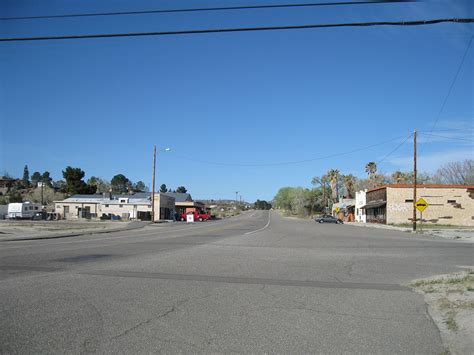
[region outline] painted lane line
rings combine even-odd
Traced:
[[[267,223],[264,227],[257,230],[252,231],[245,233],[244,234],[244,235],[248,235],[256,233],[264,230],[269,227],[271,220],[271,214],[269,210],[268,217],[268,221]]]

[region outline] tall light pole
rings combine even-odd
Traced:
[[[235,192],[236,196],[235,201],[236,209],[237,207],[237,202],[238,196],[237,198],[239,191],[237,191]]]
[[[154,145],[153,167],[152,182],[152,193],[151,200],[152,206],[151,219],[152,223],[154,223],[155,211],[155,182],[156,162],[156,145]],[[165,151],[169,151],[172,149],[170,148],[166,148],[162,150]]]

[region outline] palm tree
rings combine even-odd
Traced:
[[[375,182],[376,176],[377,166],[375,162],[370,162],[366,164],[365,169],[369,176],[369,184],[371,188],[374,188],[376,184]]]
[[[394,183],[399,184],[403,181],[405,177],[403,172],[399,171],[395,171],[392,175],[392,179]]]
[[[349,175],[343,175],[343,180],[347,195],[347,198],[354,198],[355,196],[355,186],[356,178],[351,174],[347,174]]]
[[[312,185],[316,186],[317,185],[321,185],[322,195],[322,201],[323,209],[323,213],[326,213],[327,202],[326,199],[326,185],[329,180],[327,175],[322,175],[321,177],[315,176],[317,177],[313,177],[312,182],[311,180]]]
[[[329,180],[331,188],[333,202],[337,202],[338,194],[337,188],[339,177],[340,179],[340,174],[339,170],[335,169],[330,169],[326,174]]]
[[[365,171],[369,174],[369,178],[370,178],[375,174],[377,170],[377,166],[375,162],[368,162],[365,167]]]

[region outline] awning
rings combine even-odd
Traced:
[[[369,202],[369,203],[361,207],[361,209],[369,209],[376,208],[384,206],[386,206],[387,201],[372,201],[374,202]]]

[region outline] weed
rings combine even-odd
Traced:
[[[458,326],[458,325],[454,318],[456,314],[456,313],[452,311],[447,314],[448,318],[445,320],[445,324],[447,325],[448,330],[452,331],[456,331],[459,329]]]
[[[467,287],[466,291],[473,292],[474,292],[474,287],[469,287],[471,286]]]
[[[433,293],[438,291],[434,288],[432,287],[431,287],[428,288],[423,290],[425,293]]]

